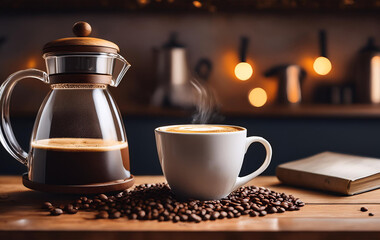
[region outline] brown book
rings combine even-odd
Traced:
[[[324,152],[319,154],[303,159],[282,164],[277,167],[276,174],[279,180],[286,184],[335,192],[347,195],[352,195],[357,194],[375,189],[380,188],[380,159],[371,158],[351,155],[329,152]]]

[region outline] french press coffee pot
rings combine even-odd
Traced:
[[[43,49],[43,56],[46,62],[47,72],[35,69],[30,69],[19,71],[11,75],[2,85],[0,91],[0,101],[2,113],[1,132],[1,142],[7,151],[17,160],[28,167],[28,172],[23,177],[23,183],[26,187],[40,191],[70,193],[88,194],[123,190],[133,185],[134,179],[130,173],[128,145],[123,123],[120,113],[108,90],[108,86],[117,87],[130,65],[119,53],[119,46],[107,40],[89,37],[92,28],[87,22],[79,22],[73,25],[73,31],[76,37],[58,39],[46,44]],[[16,140],[10,124],[9,107],[11,93],[17,82],[26,78],[34,78],[50,85],[51,89],[41,106],[38,112],[31,138],[30,149],[28,153],[23,150]],[[117,77],[113,77],[116,60],[122,61],[123,66]]]

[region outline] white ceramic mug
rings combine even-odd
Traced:
[[[170,132],[164,130],[172,126],[163,126],[155,129],[156,142],[160,163],[165,177],[170,187],[175,194],[182,198],[189,198],[207,200],[224,198],[233,191],[245,184],[263,172],[268,167],[271,160],[272,152],[271,144],[263,138],[255,136],[247,137],[247,130],[242,127],[233,126],[241,130],[231,132],[197,133]],[[255,142],[259,142],[264,145],[266,152],[266,157],[261,167],[249,175],[242,177],[238,177],[240,171],[243,163],[244,156],[249,146]]]

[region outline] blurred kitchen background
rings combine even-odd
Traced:
[[[153,129],[163,125],[189,123],[201,120],[206,122],[246,126],[249,135],[258,135],[267,139],[273,146],[273,162],[265,173],[272,176],[278,164],[304,157],[323,151],[336,151],[380,158],[380,16],[380,0],[218,0],[76,0],[56,1],[34,0],[2,0],[0,4],[0,79],[4,80],[12,73],[22,69],[35,68],[46,70],[42,56],[42,48],[45,43],[58,38],[73,36],[71,28],[76,21],[87,21],[93,26],[92,37],[104,38],[119,45],[122,54],[132,65],[118,88],[110,89],[123,116],[130,148],[132,174],[161,174],[156,149]],[[49,86],[34,80],[19,83],[12,97],[11,107],[12,125],[18,141],[28,150],[30,136],[38,108],[49,90]],[[1,146],[0,153],[0,174],[20,174],[26,171],[25,167],[16,161]],[[241,174],[246,174],[259,166],[265,154],[263,147],[258,145],[248,151]],[[202,111],[199,115],[199,103]]]

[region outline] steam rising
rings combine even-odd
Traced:
[[[211,89],[205,85],[202,84],[194,78],[190,82],[195,90],[196,94],[195,105],[196,103],[196,111],[192,117],[192,123],[197,124],[215,123],[223,120],[223,117],[218,113],[219,105],[215,95]]]

